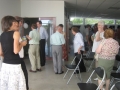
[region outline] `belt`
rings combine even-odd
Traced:
[[[36,44],[29,44],[32,45],[38,45]]]

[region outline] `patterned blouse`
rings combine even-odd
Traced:
[[[107,39],[104,39],[103,43],[104,41],[101,52],[99,55],[99,58],[110,60],[115,60],[115,57],[118,53],[119,49],[119,45],[117,41],[111,38]]]

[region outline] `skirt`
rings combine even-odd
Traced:
[[[21,68],[21,64],[16,64],[18,65],[14,64],[7,64],[3,63],[2,66],[1,71],[0,86],[0,90],[26,90],[25,78],[23,72]]]
[[[98,67],[103,67],[105,71],[106,75],[106,80],[110,79],[110,77],[114,64],[115,60],[110,60],[98,58]],[[101,78],[99,76],[98,78],[101,80]]]

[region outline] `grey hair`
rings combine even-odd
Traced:
[[[98,21],[98,24],[100,24],[104,26],[105,24],[106,23],[102,20]]]

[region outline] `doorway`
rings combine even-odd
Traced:
[[[37,21],[41,20],[42,22],[43,28],[44,26],[48,34],[48,40],[46,42],[46,48],[45,49],[47,58],[52,57],[51,51],[52,53],[51,49],[50,40],[51,35],[55,32],[56,24],[56,18],[54,17],[38,17],[36,18],[22,18],[24,19],[24,23],[25,21],[28,25],[28,28],[26,29],[24,29],[24,35],[29,35],[29,33],[31,30],[31,26],[32,24],[36,24]],[[28,45],[24,47],[25,56],[28,56],[28,51],[29,45]]]

